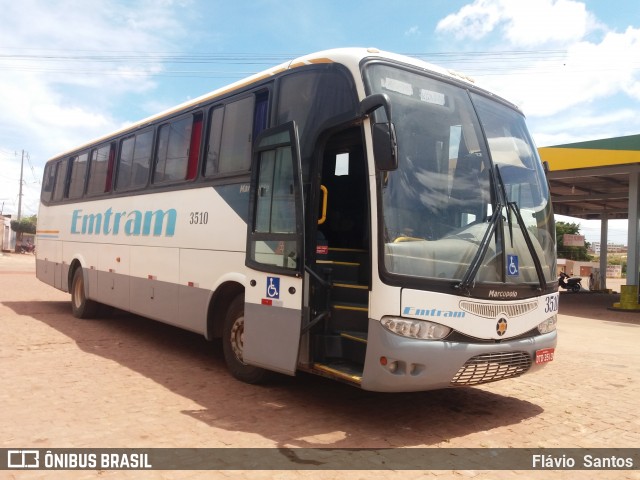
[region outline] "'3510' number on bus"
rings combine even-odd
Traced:
[[[191,212],[190,215],[190,219],[189,223],[194,225],[203,224],[207,224],[208,222],[209,213],[207,212]]]
[[[554,295],[552,296],[546,297],[546,300],[545,313],[555,312],[558,311],[558,299],[559,301],[558,295]]]

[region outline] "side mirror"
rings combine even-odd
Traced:
[[[388,95],[384,94],[374,94],[367,97],[361,101],[359,113],[362,118],[369,115],[379,108],[384,108],[387,119],[386,123],[372,123],[372,135],[374,151],[374,156],[376,168],[380,171],[392,171],[398,169],[398,159],[397,138],[391,115],[391,104]]]

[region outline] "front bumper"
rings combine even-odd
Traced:
[[[370,319],[365,364],[361,385],[364,390],[391,392],[421,391],[459,386],[475,385],[518,376],[541,368],[544,364],[539,365],[535,364],[535,352],[540,349],[555,348],[557,341],[557,332],[526,338],[507,340],[497,343],[469,343],[445,341],[431,341],[411,339],[394,334],[385,329],[378,321]],[[386,365],[381,364],[380,357],[386,357]]]

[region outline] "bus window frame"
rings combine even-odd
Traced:
[[[89,150],[89,163],[84,196],[82,198],[92,199],[98,197],[111,194],[114,189],[114,180],[115,164],[117,160],[117,143],[118,145],[117,139],[111,139],[109,141],[94,145]],[[94,154],[105,147],[109,147],[109,155],[107,159],[107,169],[103,184],[103,191],[99,192],[92,192],[89,188],[91,184],[91,176],[94,170]],[[107,191],[107,182],[109,187]]]
[[[64,199],[72,201],[79,201],[85,196],[87,184],[90,160],[90,149],[84,149],[68,157],[67,168],[67,182],[66,193]],[[86,156],[83,177],[81,181],[81,189],[79,195],[71,196],[71,188],[74,182],[73,181],[74,168],[78,163],[78,159],[83,156]]]
[[[155,145],[157,134],[157,125],[152,124],[125,134],[115,139],[117,143],[117,149],[113,177],[112,191],[123,196],[131,195],[133,192],[137,192],[147,190],[150,185],[151,170],[155,153]],[[137,138],[137,136],[148,133],[152,131],[152,145],[149,160],[147,178],[145,184],[123,187],[119,187],[118,182],[121,166],[122,147],[123,142],[131,138]],[[133,161],[134,157],[132,156],[131,168],[134,164]],[[135,142],[134,144],[133,155],[135,152]]]
[[[68,156],[67,158],[63,158],[55,162],[56,166],[55,180],[54,185],[51,196],[51,201],[54,203],[59,203],[63,202],[67,199],[68,185]],[[62,172],[63,176],[62,185],[59,184],[59,179]],[[58,197],[58,188],[60,185],[62,187],[62,191]],[[61,172],[61,169],[65,171]]]
[[[302,168],[299,138],[295,121],[291,121],[283,124],[263,130],[257,137],[252,150],[251,175],[251,184],[249,202],[249,214],[247,224],[247,234],[245,260],[246,266],[257,271],[297,277],[301,276],[305,267],[305,230],[304,226],[305,212],[305,204],[303,194]],[[269,151],[273,151],[283,147],[291,147],[291,154],[295,216],[295,232],[282,233],[264,232],[256,231],[257,203],[259,187],[260,168],[253,168],[260,165],[262,161],[262,154]],[[278,241],[282,242],[295,241],[298,258],[294,268],[275,265],[258,261],[254,258],[252,245],[259,241]],[[288,142],[272,143],[260,146],[262,139],[275,136],[286,132],[289,136]]]
[[[266,126],[260,133],[272,127],[272,121],[274,89],[274,81],[270,79],[268,83],[259,84],[248,90],[237,92],[230,96],[216,99],[213,103],[207,105],[202,139],[203,143],[200,156],[199,177],[203,182],[223,182],[228,179],[247,177],[251,174],[253,159],[253,150],[256,140],[253,136],[255,129],[256,113],[255,109],[259,95],[266,94],[267,98]],[[222,144],[228,105],[241,101],[248,98],[253,98],[253,104],[251,120],[249,157],[248,168],[220,173],[220,158],[222,150]],[[218,137],[218,158],[214,165],[214,169],[210,174],[206,172],[208,154],[211,149],[211,130],[213,126],[212,115],[217,108],[222,110],[221,128]]]
[[[193,137],[193,130],[198,115],[201,115],[201,122],[204,122],[204,111],[198,108],[176,116],[170,117],[159,123],[153,125],[154,131],[154,140],[150,165],[150,177],[146,188],[161,188],[166,186],[192,182],[198,178],[197,173],[199,169],[196,164],[196,175],[192,178],[188,178],[190,167],[190,154],[191,144]],[[186,159],[184,178],[156,181],[157,172],[160,137],[160,133],[163,127],[182,121],[191,117],[191,122]],[[197,163],[201,163],[202,151],[202,131],[204,123],[201,124],[201,134]],[[167,160],[165,157],[165,166]]]

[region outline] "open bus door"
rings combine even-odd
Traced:
[[[248,270],[248,283],[245,293],[243,356],[244,363],[291,375],[295,374],[300,344],[303,305],[304,253],[304,210],[300,157],[297,131],[294,121],[262,132],[254,144],[252,167],[250,211],[247,240],[246,263]]]

